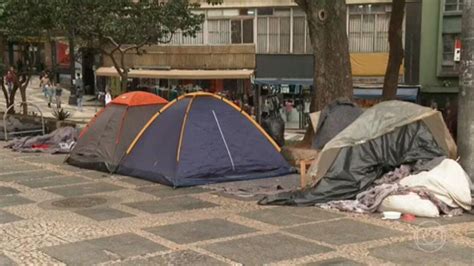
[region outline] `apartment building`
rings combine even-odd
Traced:
[[[253,95],[257,89],[267,89],[282,95],[284,100],[290,100],[298,107],[289,118],[301,127],[302,123],[303,98],[308,97],[313,81],[313,55],[305,13],[291,0],[226,0],[220,5],[210,5],[203,1],[200,9],[194,12],[205,15],[205,20],[195,37],[187,36],[177,32],[169,44],[157,46],[144,56],[128,56],[127,61],[138,69],[156,69],[156,78],[168,81],[160,83],[161,87],[193,83],[214,92],[223,91],[231,91],[232,97],[241,98],[246,94]],[[389,52],[388,31],[391,9],[391,0],[347,0],[347,30],[356,98],[375,98],[380,95]],[[400,83],[412,87],[400,89],[400,97],[417,101],[418,89],[419,80],[421,0],[408,0],[403,31],[405,50],[405,60],[400,72]],[[172,78],[158,69],[195,70],[191,75],[179,77],[174,74]],[[230,75],[211,76],[205,73],[230,71],[238,71],[238,77]],[[157,83],[148,76],[144,85],[151,85]],[[103,66],[111,68],[112,63],[104,57]],[[98,75],[111,75],[104,69],[99,69]],[[135,72],[132,77],[141,78],[141,73]]]

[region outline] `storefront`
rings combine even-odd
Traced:
[[[189,70],[173,69],[167,70],[145,69],[132,69],[129,73],[128,91],[140,90],[154,93],[169,100],[172,100],[185,93],[200,91],[204,91],[221,94],[231,100],[243,107],[245,106],[250,113],[252,113],[253,99],[250,82],[253,76],[253,70],[246,69],[232,70]],[[121,89],[120,78],[115,68],[111,67],[101,67],[96,70],[96,75],[101,81],[102,91],[109,87],[113,96],[121,95]]]

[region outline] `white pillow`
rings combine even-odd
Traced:
[[[416,193],[410,193],[405,195],[395,195],[389,196],[384,199],[379,207],[379,211],[395,211],[400,212],[403,214],[412,214],[418,217],[439,217],[440,214],[438,208],[429,200],[420,198]]]

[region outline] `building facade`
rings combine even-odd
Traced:
[[[422,10],[421,36],[420,69],[420,83],[422,91],[422,104],[436,108],[441,110],[450,129],[454,136],[456,135],[457,103],[457,95],[459,88],[459,76],[461,39],[461,24],[463,0],[432,0],[428,1],[423,1]]]
[[[296,128],[302,126],[302,112],[304,108],[304,98],[309,96],[313,82],[313,55],[305,13],[291,0],[226,0],[220,5],[210,5],[203,1],[200,9],[194,12],[205,15],[204,22],[195,37],[185,36],[177,31],[169,44],[162,45],[155,51],[162,50],[154,55],[135,56],[136,59],[128,58],[132,65],[140,68],[157,68],[211,70],[252,69],[254,75],[240,85],[234,81],[216,80],[209,82],[198,81],[201,86],[210,87],[213,92],[238,87],[239,92],[248,91],[249,80],[256,87],[265,88],[283,95],[282,101],[290,100],[295,108],[288,117]],[[391,10],[391,0],[347,0],[347,30],[354,83],[357,88],[376,88],[380,90],[388,59],[389,48],[388,41],[388,29]],[[400,72],[400,81],[404,84],[419,84],[419,66],[421,7],[421,0],[408,0],[403,31],[405,50],[405,60]],[[219,52],[223,50],[234,51],[247,49],[253,45],[253,54],[240,54],[232,52],[225,53]],[[164,50],[178,50],[180,51],[170,56]],[[103,66],[110,67],[112,63],[105,58]],[[201,56],[207,52],[207,57],[195,56],[197,50]],[[167,84],[176,84],[175,80]]]

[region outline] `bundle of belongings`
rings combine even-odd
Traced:
[[[40,121],[36,122],[30,122],[22,121],[19,119],[9,115],[5,121],[4,120],[0,118],[0,130],[1,128],[2,132],[0,135],[0,140],[5,140],[5,136],[3,132],[6,123],[6,126],[7,132],[13,133],[17,132],[26,131],[38,130],[38,131],[42,129],[42,125]]]
[[[15,151],[22,152],[42,152],[54,154],[55,153],[69,153],[74,146],[77,140],[78,132],[76,128],[70,127],[62,127],[48,134],[40,136],[29,136],[21,138],[17,138],[9,142],[4,148],[10,148]]]
[[[406,102],[396,101],[387,101],[376,105],[363,113],[353,122],[325,144],[317,159],[311,166],[307,175],[311,177],[309,185],[302,189],[264,197],[259,203],[278,205],[315,205],[326,208],[336,208],[341,210],[358,212],[395,211],[427,217],[435,217],[443,214],[454,215],[472,208],[470,185],[471,180],[456,161],[457,149],[439,111]]]

